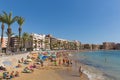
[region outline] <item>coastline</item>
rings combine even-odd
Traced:
[[[114,77],[108,75],[102,71],[97,68],[93,66],[88,64],[88,65],[83,62],[82,63],[79,59],[78,53],[77,55],[75,54],[73,54],[72,59],[77,61],[77,65],[80,66],[82,66],[83,73],[86,74],[89,79],[90,80],[115,80]],[[85,52],[89,52],[87,51],[82,51]]]
[[[10,66],[6,66],[6,67],[10,73],[12,71],[16,71],[16,70],[20,72],[20,77],[13,78],[12,80],[33,80],[33,79],[33,75],[35,79],[34,80],[41,80],[39,79],[45,80],[49,80],[47,79],[52,80],[57,80],[55,79],[60,80],[69,80],[67,79],[72,80],[80,80],[78,69],[78,67],[75,67],[75,63],[73,61],[73,67],[58,66],[53,66],[53,69],[51,69],[47,68],[42,70],[43,69],[37,70],[39,69],[35,69],[33,73],[27,73],[29,74],[21,73],[21,72],[25,66],[21,67],[23,68],[19,68],[17,69],[12,67],[16,65],[15,61],[14,64]],[[81,75],[81,80],[89,80],[87,75],[83,73],[82,77]],[[12,55],[14,56],[10,56],[10,59],[12,57],[16,57],[16,55]],[[68,52],[66,53],[70,53],[72,52]],[[19,54],[17,57],[20,56]],[[67,52],[62,52],[65,53]]]

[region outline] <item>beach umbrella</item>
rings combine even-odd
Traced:
[[[49,57],[47,56],[42,56],[42,60],[44,60]]]
[[[44,60],[49,57],[47,55],[39,54],[39,56],[38,56],[40,60]]]

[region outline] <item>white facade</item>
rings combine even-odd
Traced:
[[[42,34],[38,34],[32,33],[31,35],[33,39],[32,38],[33,42],[33,50],[38,50],[45,49],[45,42],[44,44],[45,40],[45,36],[47,35]]]

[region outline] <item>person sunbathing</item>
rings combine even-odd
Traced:
[[[14,72],[13,70],[10,75],[10,78],[14,78],[15,77]]]
[[[3,72],[3,79],[6,79],[7,75],[7,72]]]
[[[19,64],[15,67],[18,68],[23,67],[21,66],[23,65]]]
[[[36,68],[37,67],[35,63],[33,64],[33,68]]]
[[[32,69],[27,68],[29,67],[25,67],[23,71],[25,73],[29,73],[35,71]]]
[[[6,71],[6,68],[2,66],[0,66],[0,70]]]
[[[24,60],[24,64],[28,64],[30,63],[26,60]]]
[[[3,79],[10,79],[10,77],[9,72],[3,72]]]
[[[19,77],[19,72],[17,70],[15,73],[15,77]]]

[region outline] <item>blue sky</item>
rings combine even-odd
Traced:
[[[71,40],[78,40],[82,42],[83,43],[91,43],[100,44],[105,41],[112,42],[116,42],[116,43],[120,42],[120,0],[0,0],[0,14],[4,11],[8,12],[8,14],[11,10],[13,14],[13,16],[22,16],[25,18],[25,22],[23,25],[23,32],[35,33],[44,34],[51,34],[56,37]],[[17,23],[13,23],[15,24],[11,25],[12,29],[15,34],[18,34],[18,25]],[[5,26],[6,28],[8,27],[6,26]],[[1,22],[0,24],[1,26]]]

